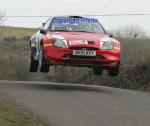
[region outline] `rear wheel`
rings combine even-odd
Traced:
[[[98,67],[94,67],[93,70],[94,75],[102,75],[103,71],[103,69]]]
[[[109,76],[110,76],[114,77],[119,75],[120,64],[119,66],[119,64],[115,67],[109,68],[108,71]]]
[[[39,63],[38,61],[34,59],[34,55],[36,54],[36,48],[31,47],[30,52],[30,61],[29,72],[37,72],[38,71],[38,67]]]
[[[41,44],[40,48],[40,52],[39,61],[39,66],[40,72],[46,73],[49,72],[49,65],[46,61],[46,58],[44,56],[43,46]]]

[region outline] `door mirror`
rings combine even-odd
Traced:
[[[42,23],[42,29],[44,27],[45,23]]]
[[[113,37],[113,34],[112,33],[108,33],[109,38],[110,37]]]
[[[45,35],[47,32],[47,31],[42,29],[41,28],[40,33]]]

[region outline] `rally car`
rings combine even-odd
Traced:
[[[49,67],[53,65],[73,66],[82,67],[89,67],[93,69],[93,73],[96,75],[102,75],[104,69],[107,70],[109,75],[112,76],[117,76],[119,73],[119,69],[121,57],[120,52],[120,43],[118,40],[114,39],[112,34],[107,33],[103,26],[99,23],[98,19],[86,17],[76,16],[60,16],[58,17],[54,17],[50,18],[42,25],[42,29],[40,30],[31,37],[30,42],[30,66],[29,71],[31,72],[35,72],[39,71],[44,73],[49,72]]]

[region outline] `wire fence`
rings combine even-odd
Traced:
[[[91,15],[93,14],[89,15],[77,15],[80,16],[90,16],[97,17],[102,16],[100,17],[114,16],[150,16],[150,13],[129,13],[125,14],[97,14]],[[41,17],[45,18],[48,17],[52,17],[54,16],[46,15],[31,15],[33,16],[28,15],[24,16],[18,15],[19,16],[11,15],[13,16],[7,15],[5,17],[8,18],[43,18]],[[0,15],[0,17],[4,17],[5,16],[4,15]],[[66,16],[65,14],[64,16]]]
[[[70,14],[70,16],[76,16],[91,17],[99,19],[100,23],[108,30],[114,29],[118,29],[118,28],[130,25],[135,25],[139,26],[146,31],[147,31],[148,34],[150,34],[150,28],[149,30],[150,24],[149,25],[150,20],[150,13],[146,12],[148,13],[114,13],[110,14],[112,13],[101,14],[103,13],[97,14],[81,14],[77,15],[73,14]],[[44,22],[49,18],[53,17],[53,15],[4,15],[0,14],[0,18],[3,17],[4,21],[1,21],[0,24],[2,26],[10,26],[17,27],[34,28],[39,28],[41,27],[43,22]],[[58,16],[69,16],[67,15],[55,15]]]

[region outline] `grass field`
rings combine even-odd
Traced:
[[[0,48],[0,79],[15,80],[28,80],[51,81],[61,82],[74,83],[80,83],[98,85],[102,85],[120,88],[122,88],[138,90],[150,91],[150,40],[148,39],[127,39],[119,38],[120,42],[121,42],[122,52],[122,59],[121,66],[120,75],[117,77],[112,78],[107,75],[106,70],[102,76],[94,76],[91,69],[86,68],[68,67],[52,67],[50,68],[50,72],[48,74],[36,73],[29,73],[28,70],[28,41],[21,39],[25,36],[29,36],[33,34],[36,30],[37,29],[32,29],[12,28],[2,27],[2,30],[0,27],[0,32],[5,32],[2,35],[1,39]],[[17,38],[14,42],[10,42],[4,41],[2,40],[6,37],[12,37],[12,34],[16,38]]]
[[[23,38],[25,36],[30,36],[37,31],[37,29],[23,28],[9,27],[2,27],[1,25],[0,30],[0,37],[1,39],[7,37],[13,37],[13,36],[17,38],[18,39]]]
[[[20,111],[15,108],[9,105],[8,104],[1,101],[0,102],[0,126],[41,126],[43,125],[39,124],[38,123],[34,121],[30,118],[19,112]]]

